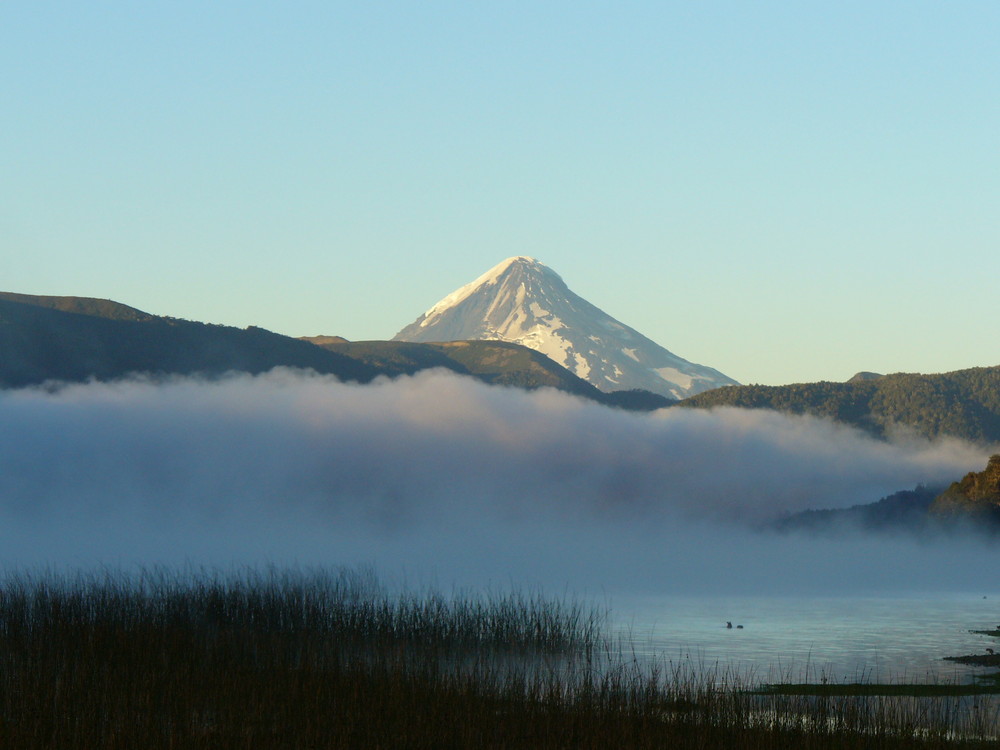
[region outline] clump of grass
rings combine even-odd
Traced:
[[[391,592],[368,570],[310,571],[246,570],[233,573],[155,569],[131,574],[111,571],[72,575],[14,573],[0,581],[0,748],[200,748],[521,747],[816,748],[993,747],[993,743],[958,736],[986,735],[986,725],[962,726],[956,715],[928,715],[920,705],[873,699],[754,694],[740,676],[641,661],[604,635],[602,614],[577,603],[515,592],[485,595]]]

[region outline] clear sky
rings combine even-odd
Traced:
[[[0,291],[112,298],[154,313],[240,326],[257,325],[289,335],[339,334],[353,340],[388,338],[443,296],[510,255],[532,255],[558,272],[575,292],[685,358],[717,368],[741,382],[779,383],[846,379],[858,370],[938,372],[1000,363],[995,331],[1000,303],[1000,3],[994,2],[404,2],[62,2],[7,0],[0,7]]]

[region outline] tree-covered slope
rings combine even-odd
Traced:
[[[972,531],[995,536],[1000,533],[1000,453],[990,458],[985,469],[979,472],[970,472],[944,490],[918,486],[915,490],[898,492],[875,503],[836,509],[809,510],[783,517],[771,524],[771,528],[782,532],[847,533],[859,530],[935,534],[945,531]]]
[[[931,375],[901,373],[843,383],[824,382],[778,386],[751,385],[726,387],[699,394],[680,402],[681,406],[700,408],[719,406],[774,409],[783,412],[828,417],[857,426],[879,436],[885,436],[894,425],[904,426],[925,437],[954,436],[982,443],[1000,443],[1000,367],[985,367]]]
[[[931,508],[932,513],[946,516],[957,515],[967,515],[989,521],[1000,527],[1000,455],[993,455],[982,472],[970,472],[962,479],[954,483],[936,498]]]
[[[895,532],[900,531],[921,532],[930,530],[928,512],[940,489],[919,486],[912,490],[899,491],[876,502],[832,509],[814,509],[787,515],[772,523],[771,528],[784,532],[805,532],[821,534],[842,533],[852,533],[858,531],[878,531]]]
[[[0,297],[0,387],[26,386],[52,380],[81,381],[89,379],[110,380],[134,373],[169,374],[219,374],[229,371],[260,373],[278,366],[308,368],[346,380],[367,381],[378,375],[375,369],[358,360],[258,328],[242,329],[153,316],[111,301],[76,298],[39,298],[47,304],[13,300],[14,294]]]

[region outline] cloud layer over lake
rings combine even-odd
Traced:
[[[0,393],[0,564],[120,562],[232,562],[375,563],[381,567],[434,575],[443,581],[521,578],[579,587],[736,586],[765,589],[825,582],[904,584],[903,562],[917,564],[929,582],[954,586],[956,555],[989,554],[976,544],[918,546],[910,540],[855,540],[850,543],[752,533],[749,526],[789,511],[865,503],[919,483],[944,484],[984,465],[988,451],[955,442],[881,442],[831,422],[758,411],[674,409],[643,415],[608,409],[553,391],[526,392],[492,387],[439,371],[362,387],[286,370],[263,376],[79,385]]]

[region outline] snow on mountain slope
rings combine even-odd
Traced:
[[[461,340],[499,340],[518,343],[543,353],[578,376],[604,391],[640,388],[674,398],[681,398],[724,385],[735,385],[736,381],[711,368],[689,362],[675,355],[631,328],[619,322],[571,291],[558,274],[533,258],[518,256],[507,259],[470,283],[449,294],[394,337],[396,341],[435,342]]]

